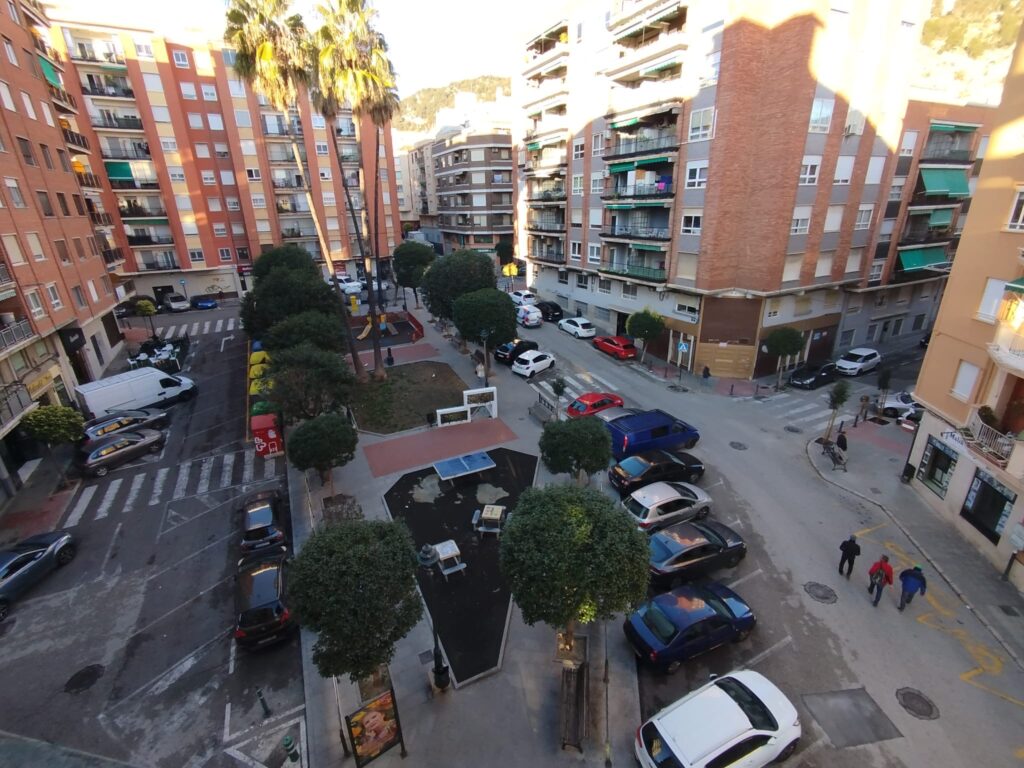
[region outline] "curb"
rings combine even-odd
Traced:
[[[818,445],[812,440],[806,444],[806,454],[810,465],[822,480],[839,488],[880,509],[920,552],[923,557],[969,611],[973,614],[1019,668],[1024,672],[1024,661],[1007,643],[991,623],[980,613],[976,610],[963,592],[936,562],[921,544],[886,506],[874,499],[831,480],[815,464],[810,453],[811,445]]]

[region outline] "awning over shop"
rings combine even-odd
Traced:
[[[42,56],[37,56],[42,71],[46,80],[51,84],[59,88],[63,87],[51,63],[47,59]]]
[[[628,162],[614,163],[608,166],[609,173],[618,173],[633,170],[636,164],[632,161]]]
[[[964,125],[944,124],[937,123],[930,125],[929,130],[932,132],[974,132],[978,128],[975,126]]]
[[[904,271],[916,271],[930,266],[948,261],[944,246],[935,246],[904,251],[899,252],[901,265]]]
[[[1024,294],[1024,278],[1020,278],[1006,283],[1005,287],[1005,291]]]
[[[654,158],[648,158],[640,159],[635,162],[636,166],[651,165],[669,162],[671,158],[665,157],[656,157]]]
[[[962,169],[932,168],[926,168],[921,170],[922,179],[926,190],[926,195],[945,195],[953,197],[968,197],[970,193],[967,181],[966,172]]]
[[[112,161],[105,161],[104,163],[107,173],[109,179],[114,180],[114,179],[129,180],[133,179],[130,163],[126,162]]]
[[[932,211],[929,220],[929,227],[945,227],[951,224],[952,220],[953,208],[945,208],[943,209],[937,209]]]

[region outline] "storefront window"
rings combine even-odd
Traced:
[[[928,436],[928,440],[918,467],[917,478],[944,499],[951,478],[955,469],[957,461],[957,452],[932,436]]]
[[[960,514],[994,544],[998,544],[1016,499],[1017,495],[997,481],[993,476],[981,469],[977,469]]]

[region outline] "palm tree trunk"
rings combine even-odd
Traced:
[[[830,441],[831,434],[837,414],[837,410],[833,410],[830,416],[826,432],[824,436],[824,441]]]
[[[380,178],[379,173],[380,141],[381,129],[374,123],[374,133],[375,137],[374,152],[373,218],[373,225],[370,232],[370,254],[373,266],[373,272],[376,276],[377,283],[374,288],[372,278],[368,280],[368,285],[375,289],[378,296],[384,294],[380,287],[381,276],[379,266],[379,249],[378,245],[380,203],[379,202],[379,186]],[[379,333],[375,338],[375,359],[380,356]],[[385,379],[387,375],[384,368],[381,364],[378,368],[381,374],[378,378]]]

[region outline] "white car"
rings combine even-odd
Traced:
[[[537,303],[537,298],[535,294],[529,291],[519,290],[511,292],[509,295],[516,306],[523,305],[532,305]]]
[[[709,514],[712,503],[710,496],[703,490],[693,485],[682,482],[655,482],[638,489],[621,501],[621,506],[635,521],[640,529],[647,531],[653,531],[671,524],[703,519]]]
[[[550,353],[537,350],[528,350],[517,357],[512,366],[512,372],[525,377],[531,378],[537,373],[553,367],[555,362],[553,357]]]
[[[802,733],[797,711],[782,691],[758,672],[739,670],[714,679],[655,714],[637,730],[634,745],[636,758],[643,768],[660,768],[664,766],[758,768],[786,760],[794,753]]]
[[[350,295],[358,295],[363,291],[363,287],[360,281],[346,274],[335,274],[335,280],[345,294]]]
[[[909,392],[903,391],[888,394],[884,402],[880,404],[880,409],[883,415],[889,417],[896,417],[903,414],[909,410],[916,410],[922,408],[913,398]]]
[[[389,290],[390,286],[389,282],[385,279],[381,279],[380,282],[379,289],[385,291]],[[367,286],[365,278],[360,279],[360,285],[363,290],[367,290]],[[373,287],[377,289],[378,285],[377,279],[375,276],[372,280]]]
[[[162,302],[164,309],[171,312],[187,311],[191,309],[191,305],[188,299],[181,294],[175,293],[164,295]]]
[[[836,370],[841,374],[851,376],[861,375],[877,368],[881,360],[881,356],[876,350],[869,348],[854,348],[847,352],[836,361]]]
[[[596,336],[596,328],[590,321],[583,318],[573,317],[571,318],[566,318],[558,322],[558,328],[572,335],[576,338],[591,338]]]

